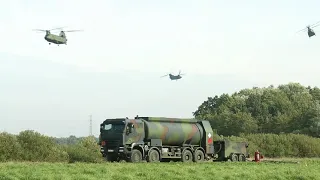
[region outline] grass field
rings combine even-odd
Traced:
[[[12,179],[39,179],[43,180],[48,179],[57,180],[61,179],[65,180],[70,179],[84,180],[97,179],[113,179],[117,180],[128,179],[165,179],[163,180],[179,179],[183,180],[190,179],[206,179],[223,180],[234,179],[238,180],[257,179],[261,180],[266,179],[275,179],[280,180],[284,179],[297,180],[295,179],[304,180],[320,179],[320,160],[312,159],[288,159],[280,161],[270,160],[258,163],[252,162],[232,162],[190,163],[153,163],[155,164],[143,163],[136,164],[130,163],[103,163],[99,164],[77,163],[72,164],[62,163],[30,163],[16,162],[0,163],[0,179],[4,179],[8,180]]]

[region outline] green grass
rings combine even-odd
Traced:
[[[310,180],[315,179],[320,179],[320,160],[310,159],[290,159],[286,160],[280,161],[271,160],[258,163],[252,162],[223,162],[193,163],[154,163],[156,164],[144,163],[135,164],[131,163],[103,163],[99,164],[79,163],[70,164],[64,163],[38,163],[16,162],[0,163],[0,180],[4,179],[8,180],[12,179],[39,179],[43,180],[48,179],[57,180],[61,179],[62,180],[75,179],[79,180],[102,179],[115,179],[119,180],[126,179],[152,179],[156,180],[165,179],[163,180],[179,179],[183,180],[190,179],[194,180],[201,179],[227,180],[235,179],[237,180],[246,179],[254,180],[273,179],[277,180],[288,179]]]

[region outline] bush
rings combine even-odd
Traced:
[[[255,150],[259,150],[264,156],[269,157],[309,157],[307,158],[314,157],[320,157],[320,139],[312,137],[306,135],[296,134],[279,134],[281,135],[273,134],[252,134],[246,135],[242,134],[239,136],[249,142],[249,150],[250,154],[253,154]]]
[[[19,144],[20,144],[23,151],[22,156],[23,160],[28,161],[38,161],[55,162],[59,162],[68,161],[68,154],[58,145],[54,142],[54,139],[40,134],[40,133],[29,130],[28,130],[20,132],[20,133],[17,137]]]
[[[98,163],[103,161],[102,155],[101,154],[99,150],[100,148],[97,144],[96,139],[93,137],[89,137],[82,139],[78,144],[74,145],[64,145],[66,151],[68,152],[69,156],[69,162],[87,162]]]
[[[31,130],[21,131],[18,135],[14,135],[4,132],[0,134],[0,162],[9,161],[22,161],[55,162],[93,162],[95,163],[100,162],[104,162],[100,152],[100,148],[97,144],[96,138],[92,136],[92,137],[81,138],[78,142],[71,144],[60,144],[56,142],[55,138],[49,137],[33,131]]]
[[[11,134],[4,132],[2,133],[0,133],[0,161],[11,161],[22,160],[21,154],[22,156],[22,150],[20,145],[17,139],[17,137]]]

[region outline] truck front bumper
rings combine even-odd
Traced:
[[[100,152],[103,154],[112,153],[124,153],[125,151],[124,147],[112,148],[105,147],[101,146],[100,148]]]

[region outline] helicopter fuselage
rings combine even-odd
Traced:
[[[67,43],[67,39],[64,37],[59,36],[59,35],[52,34],[48,34],[43,38],[50,43],[59,44],[57,45],[61,44],[65,44]]]
[[[308,36],[311,37],[315,35],[315,32],[313,30],[309,29],[308,32]]]
[[[176,75],[169,74],[170,79],[173,80],[177,80],[183,78],[179,75],[175,76]]]

